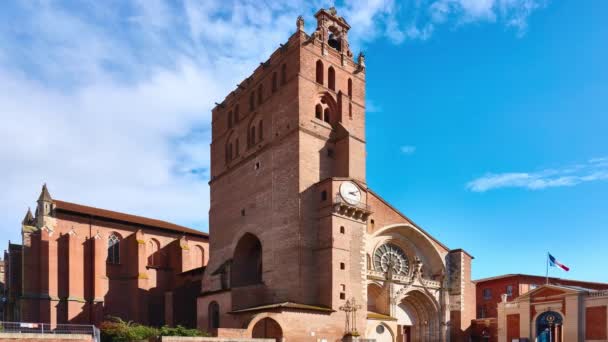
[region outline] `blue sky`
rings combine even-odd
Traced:
[[[473,278],[509,273],[544,274],[547,250],[572,269],[568,274],[553,269],[551,275],[607,282],[608,234],[608,67],[608,28],[604,24],[608,3],[600,1],[575,2],[540,0],[431,0],[401,1],[377,0],[350,4],[337,1],[338,12],[351,23],[350,39],[355,51],[365,50],[367,67],[368,182],[371,187],[448,246],[465,249],[475,256]],[[20,222],[28,206],[33,206],[44,181],[55,198],[168,220],[206,230],[209,196],[207,182],[210,108],[293,33],[297,15],[304,15],[308,32],[313,31],[313,12],[329,2],[203,1],[40,1],[4,1],[0,6],[0,153],[2,188],[0,195],[0,244],[19,240]]]

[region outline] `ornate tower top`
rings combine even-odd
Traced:
[[[320,40],[322,44],[326,44],[330,47],[347,56],[352,57],[353,55],[349,48],[348,33],[350,26],[343,17],[338,16],[336,9],[333,6],[329,9],[321,9],[314,15],[317,20],[317,26],[316,30],[313,34],[313,38]]]

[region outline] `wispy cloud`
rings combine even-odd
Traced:
[[[400,149],[401,153],[405,154],[406,155],[410,155],[416,152],[416,148],[415,146],[407,145],[403,145],[405,146],[401,146]]]
[[[608,180],[608,158],[594,158],[583,164],[579,164],[557,169],[548,169],[536,172],[525,172],[491,173],[467,183],[466,187],[471,191],[476,192],[485,192],[491,190],[502,188],[523,188],[531,190],[539,190],[556,187],[574,186],[583,183],[597,181]]]
[[[2,140],[0,147],[0,179],[5,180],[0,200],[1,247],[5,238],[18,239],[20,217],[36,197],[41,184],[47,181],[54,197],[160,218],[203,229],[207,228],[210,110],[214,102],[219,101],[294,32],[296,16],[305,15],[307,32],[313,32],[315,25],[312,15],[318,8],[331,6],[332,1],[288,1],[283,3],[248,0],[230,1],[195,1],[136,0],[132,1],[77,2],[27,1],[3,2],[0,14],[0,133]],[[489,9],[473,8],[443,1],[415,1],[371,0],[346,4],[337,9],[353,26],[349,36],[355,53],[373,40],[386,38],[397,44],[410,39],[428,39],[437,25],[472,21],[467,13],[494,12],[495,22],[515,26],[499,18],[513,17],[514,8],[520,8],[522,20],[526,21],[534,5],[523,11],[518,1],[492,0]],[[380,107],[369,101],[368,111],[380,111]]]

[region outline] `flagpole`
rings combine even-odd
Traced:
[[[546,265],[546,284],[549,284],[548,274],[549,266],[549,252],[547,252]]]

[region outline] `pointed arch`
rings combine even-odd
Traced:
[[[335,91],[335,69],[332,67],[334,66],[330,66],[328,70],[328,88]]]
[[[208,310],[208,320],[209,318],[208,327],[211,331],[212,330],[218,329],[220,326],[220,308],[219,304],[215,301],[211,301],[213,302],[209,303]]]
[[[347,87],[348,95],[351,99],[352,97],[352,89],[353,91],[352,86],[353,86],[352,83],[352,79],[350,78],[349,77]]]
[[[233,287],[237,287],[258,284],[262,282],[262,245],[259,239],[254,235],[250,233],[245,233],[237,243],[234,251],[231,269],[231,283]]]
[[[320,60],[319,59],[316,63],[316,82],[320,84],[324,84],[324,69],[323,62]]]
[[[122,237],[121,235],[113,231],[108,238],[108,249],[107,262],[110,264],[120,264],[120,248]]]
[[[151,238],[148,242],[146,246],[146,252],[148,261],[148,266],[161,266],[161,259],[160,243],[157,239]]]

